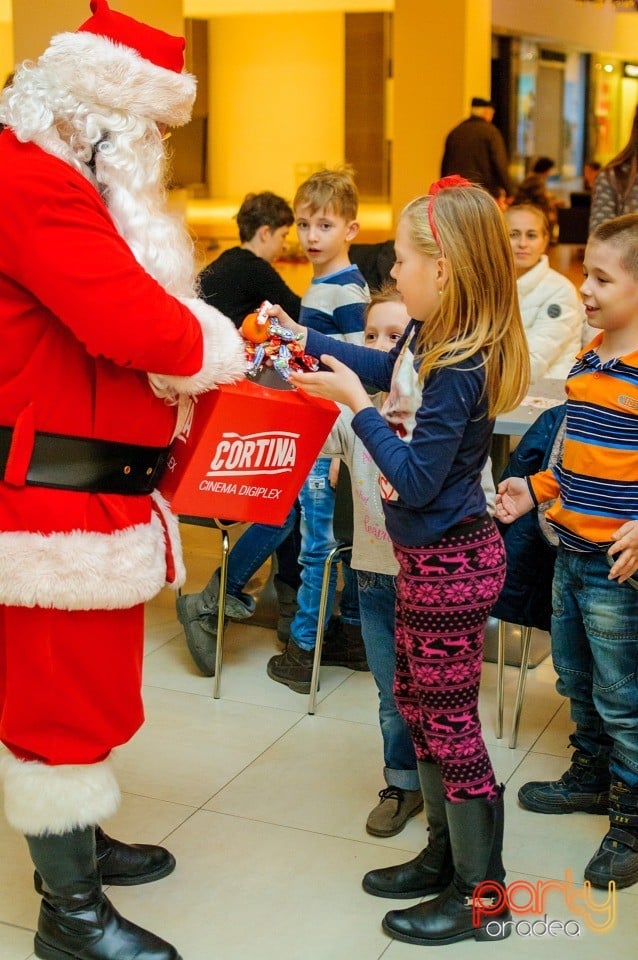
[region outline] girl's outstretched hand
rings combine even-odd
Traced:
[[[295,373],[291,375],[291,382],[309,395],[331,400],[344,404],[349,407],[356,413],[365,408],[373,405],[358,376],[347,366],[335,358],[324,354],[320,361],[331,369],[314,373]]]
[[[282,326],[290,330],[297,335],[301,334],[302,338],[300,341],[302,347],[305,347],[307,339],[307,328],[294,321],[283,309],[280,305],[276,304],[268,308],[267,312],[269,316]]]
[[[534,504],[525,478],[511,477],[499,483],[496,499],[496,518],[503,523],[509,524],[533,508]]]

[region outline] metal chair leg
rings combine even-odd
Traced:
[[[505,625],[503,621],[499,619],[498,624],[497,666],[497,712],[496,735],[499,740],[503,735],[504,684],[504,667],[505,645]]]
[[[325,628],[330,577],[332,565],[337,556],[346,549],[352,549],[349,545],[338,543],[331,549],[324,562],[324,566],[318,615],[315,647],[308,705],[308,713],[312,715],[315,711],[316,695],[318,689],[321,658]]]
[[[229,537],[226,529],[220,527],[221,537],[221,554],[219,586],[217,626],[217,638],[215,658],[215,672],[213,688],[213,699],[219,699],[223,656],[225,610],[229,547]]]
[[[526,680],[530,654],[532,627],[521,627],[521,661],[514,710],[512,730],[509,743],[509,748],[513,750],[516,746],[519,726],[525,690]]]

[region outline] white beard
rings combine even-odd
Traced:
[[[96,177],[98,185],[119,232],[128,244],[137,260],[170,294],[180,297],[195,297],[195,267],[192,242],[182,222],[168,211],[163,181],[165,161],[163,147],[156,133],[153,129],[144,138],[135,141],[127,140],[124,150],[118,149],[118,134],[113,135],[99,144],[96,153]]]

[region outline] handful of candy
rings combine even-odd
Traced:
[[[248,363],[247,376],[254,377],[267,368],[273,368],[285,381],[289,381],[291,372],[317,371],[319,365],[317,359],[305,354],[300,342],[301,337],[277,323],[275,319],[270,317],[267,311],[273,305],[268,301],[264,301],[257,312],[249,314],[244,318],[239,331],[245,342],[246,359]]]

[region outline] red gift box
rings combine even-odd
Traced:
[[[281,525],[284,521],[339,412],[338,408],[333,402],[309,397],[300,390],[268,388],[247,379],[236,384],[220,387],[194,399],[183,430],[174,440],[166,469],[158,488],[169,501],[174,512],[180,515]]]

